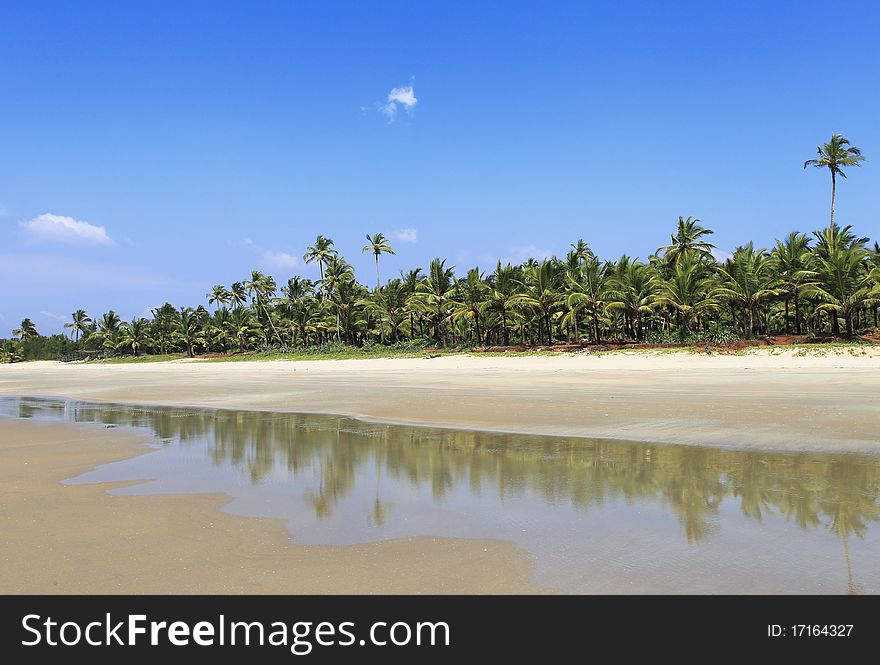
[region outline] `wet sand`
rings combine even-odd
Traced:
[[[418,538],[346,547],[291,546],[282,520],[237,517],[218,510],[229,498],[223,495],[110,496],[106,490],[127,484],[63,485],[59,482],[105,463],[146,452],[145,440],[129,432],[86,425],[63,425],[0,418],[0,594],[79,593],[168,594],[221,593],[331,594],[336,593],[524,593],[537,591],[528,582],[531,566],[529,558],[512,544],[495,541]]]
[[[746,355],[710,356],[687,353],[628,353],[506,357],[469,355],[406,359],[234,362],[173,362],[130,364],[67,364],[47,362],[0,366],[0,394],[67,397],[110,402],[189,406],[207,406],[339,414],[376,421],[511,432],[551,434],[656,442],[771,449],[876,452],[880,447],[875,424],[880,420],[880,347],[824,350],[759,350]]]

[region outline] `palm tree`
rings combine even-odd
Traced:
[[[479,269],[475,267],[468,271],[466,279],[462,280],[455,280],[456,298],[452,305],[450,317],[452,321],[463,320],[472,320],[474,324],[475,337],[477,346],[482,346],[482,341],[480,324],[481,316],[487,304],[488,288]]]
[[[81,335],[83,335],[90,330],[91,319],[84,310],[78,308],[71,316],[73,321],[64,324],[64,328],[68,328],[71,329],[71,334],[75,337],[74,342],[78,341]]]
[[[446,335],[445,328],[442,324],[454,287],[454,281],[453,268],[445,268],[445,260],[436,258],[431,261],[426,278],[418,283],[415,294],[410,298],[410,302],[424,311],[432,313],[434,320],[434,336],[436,342],[446,345]]]
[[[513,300],[513,302],[533,308],[538,312],[546,328],[547,333],[548,345],[553,344],[553,332],[551,322],[551,315],[557,309],[559,302],[559,292],[561,284],[560,273],[554,261],[546,259],[539,264],[526,268],[524,272],[524,279],[520,282],[521,290]],[[538,325],[539,339],[543,336],[540,325]]]
[[[175,322],[175,334],[178,340],[182,342],[185,346],[188,357],[194,357],[194,344],[206,344],[204,333],[204,311],[195,310],[188,308],[182,308],[176,313]]]
[[[503,267],[499,259],[494,273],[489,278],[488,309],[501,316],[503,345],[509,346],[509,338],[508,317],[512,309],[516,305],[515,299],[519,282],[517,278],[517,272],[509,263]]]
[[[782,296],[784,301],[785,333],[790,332],[789,302],[794,302],[795,328],[797,334],[801,334],[801,320],[799,308],[799,296],[808,287],[814,284],[815,273],[809,269],[811,258],[810,254],[809,239],[804,233],[791,232],[784,241],[776,239],[776,245],[772,251],[770,257],[776,277],[775,285]]]
[[[213,286],[211,292],[206,295],[209,305],[217,304],[218,308],[222,306],[228,305],[231,299],[232,295],[224,286],[219,284]]]
[[[657,250],[657,254],[663,258],[668,265],[676,265],[689,255],[694,254],[703,259],[710,262],[714,260],[711,251],[715,246],[701,239],[705,236],[713,234],[712,230],[702,227],[699,219],[689,216],[685,220],[684,216],[679,216],[678,224],[676,233],[671,236],[671,244]]]
[[[324,281],[324,266],[331,258],[336,256],[337,252],[333,247],[334,241],[322,235],[318,235],[314,245],[308,247],[303,258],[307,264],[317,260],[319,265],[322,285]]]
[[[276,284],[273,278],[257,270],[253,270],[250,279],[244,282],[244,288],[251,297],[254,310],[259,313],[261,307],[275,336],[280,344],[284,344],[274,324],[271,313],[268,308],[267,303],[274,295],[276,291]]]
[[[19,328],[13,330],[13,336],[18,339],[24,342],[39,336],[39,334],[33,322],[29,317],[22,320]]]
[[[837,175],[846,178],[844,167],[858,167],[865,159],[858,148],[852,146],[847,138],[839,134],[832,134],[830,141],[816,148],[818,157],[804,161],[804,170],[809,166],[817,168],[828,168],[831,173],[832,185],[830,226],[834,227],[835,223],[834,219]]]
[[[382,323],[388,326],[393,342],[399,342],[399,329],[406,316],[406,302],[407,294],[403,284],[400,279],[392,279],[385,285],[379,287],[365,297],[362,304],[368,312],[376,315]],[[382,335],[384,341],[384,329]]]
[[[130,348],[135,356],[139,356],[141,350],[152,342],[149,336],[149,324],[147,320],[143,318],[135,318],[130,322],[123,324],[120,330],[121,335],[118,348]]]
[[[618,270],[609,277],[609,289],[610,287],[608,310],[621,310],[625,319],[628,319],[633,337],[638,341],[643,340],[643,317],[651,314],[654,301],[655,283],[650,270],[646,264],[635,261],[624,261],[618,262]]]
[[[814,259],[818,283],[806,289],[808,294],[817,296],[821,301],[816,310],[830,313],[834,335],[838,315],[844,317],[847,336],[852,337],[854,330],[854,320],[857,313],[865,306],[876,306],[880,302],[876,288],[867,269],[865,260],[867,252],[861,244],[855,244],[828,256],[816,255]]]
[[[231,287],[228,303],[234,308],[242,306],[247,300],[247,291],[244,284],[241,282],[234,282]]]
[[[756,317],[762,304],[780,292],[767,286],[771,281],[769,276],[772,269],[766,250],[762,249],[756,250],[750,241],[747,245],[736,248],[732,256],[719,271],[722,281],[714,293],[726,299],[732,304],[743,308],[748,325],[743,325],[747,337],[751,337],[757,332]]]
[[[362,248],[362,252],[372,252],[375,258],[376,276],[377,281],[376,284],[377,290],[380,285],[379,262],[379,257],[381,253],[395,254],[392,248],[388,243],[387,239],[382,233],[378,233],[371,237],[368,233],[366,237],[368,244]]]
[[[578,319],[581,312],[585,312],[589,317],[591,325],[591,335],[593,343],[598,345],[601,341],[600,323],[608,307],[613,301],[605,271],[598,258],[589,258],[578,273],[566,275],[566,291],[565,302],[569,309],[563,321],[573,323],[576,337],[579,341]]]
[[[238,342],[240,352],[246,351],[250,343],[254,340],[264,335],[262,328],[256,323],[251,312],[244,307],[238,306],[230,314],[228,323],[230,335]]]
[[[658,304],[670,306],[679,313],[683,325],[686,330],[692,330],[700,315],[707,312],[718,309],[719,304],[713,290],[713,279],[706,267],[699,254],[688,254],[679,262],[674,264],[671,275],[668,279],[661,279],[655,301]]]

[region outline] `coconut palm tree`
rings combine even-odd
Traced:
[[[407,294],[401,279],[391,279],[387,284],[376,289],[364,297],[362,304],[368,312],[377,316],[383,325],[387,326],[394,344],[400,340],[400,327],[406,319],[407,312],[406,307]],[[384,329],[381,335],[384,341]]]
[[[699,219],[690,216],[686,218],[679,216],[678,224],[676,233],[671,236],[671,244],[657,250],[657,255],[662,257],[668,265],[678,265],[685,257],[693,254],[711,263],[714,259],[711,250],[716,247],[702,238],[715,232],[702,226]]]
[[[553,331],[551,321],[551,316],[558,308],[560,299],[561,275],[555,262],[545,259],[539,264],[528,267],[524,270],[523,278],[520,282],[520,291],[513,299],[514,303],[530,307],[537,311],[546,329],[548,345],[553,344]],[[539,324],[539,339],[543,337],[543,333]]]
[[[224,286],[219,284],[213,286],[211,292],[205,295],[210,306],[215,304],[219,307],[229,305],[232,295]]]
[[[417,284],[416,293],[411,296],[409,302],[415,307],[431,314],[434,320],[434,336],[436,342],[446,345],[446,331],[443,324],[455,285],[454,280],[454,267],[446,268],[444,259],[436,258],[431,261],[426,278]]]
[[[810,166],[817,168],[828,168],[831,174],[832,184],[830,220],[830,226],[834,227],[835,223],[834,218],[836,190],[836,179],[838,175],[846,179],[844,168],[861,166],[865,158],[857,147],[851,145],[849,139],[839,134],[832,134],[831,139],[823,145],[817,147],[817,157],[804,161],[804,169]]]
[[[382,233],[378,233],[371,237],[368,233],[366,237],[368,244],[362,248],[362,252],[370,252],[374,253],[376,273],[376,288],[378,289],[380,285],[379,258],[381,253],[395,254],[392,248],[388,243],[387,239]]]
[[[322,235],[318,235],[314,244],[308,247],[303,258],[307,264],[317,261],[320,271],[322,286],[324,282],[324,267],[332,257],[337,256],[337,251],[333,247],[334,243],[332,239],[327,238]]]
[[[479,268],[474,268],[469,270],[464,280],[455,279],[455,296],[451,307],[450,318],[453,321],[465,320],[473,322],[477,347],[482,345],[482,340],[480,324],[482,314],[486,307],[489,289]]]
[[[564,318],[564,322],[573,324],[576,339],[579,339],[578,321],[580,313],[584,313],[589,317],[592,341],[597,345],[601,343],[601,320],[605,315],[608,308],[613,303],[613,298],[605,268],[597,258],[593,257],[588,259],[578,273],[566,275],[566,289],[565,302],[569,309]]]
[[[13,336],[18,339],[24,342],[39,336],[39,334],[33,322],[29,317],[22,320],[19,328],[13,330]]]
[[[511,312],[516,304],[515,300],[519,283],[517,271],[510,263],[503,267],[499,259],[494,273],[488,279],[489,290],[487,306],[489,310],[498,314],[501,318],[503,345],[509,346],[509,334],[508,321]]]
[[[149,333],[149,322],[143,318],[135,318],[130,322],[123,324],[120,329],[120,336],[118,348],[127,348],[131,350],[135,356],[139,356],[140,352],[147,346],[152,343]]]
[[[64,328],[71,329],[71,335],[74,336],[74,341],[77,342],[82,334],[83,335],[89,332],[92,320],[83,309],[78,309],[71,315],[72,321],[64,324]]]
[[[631,327],[632,336],[638,341],[643,340],[643,318],[651,314],[653,308],[656,283],[648,266],[637,261],[626,261],[622,259],[618,263],[618,269],[609,278],[609,301],[607,309],[621,311]]]
[[[732,256],[718,272],[722,280],[715,290],[715,294],[722,297],[734,305],[743,309],[747,323],[744,327],[748,338],[757,333],[756,319],[759,315],[759,309],[765,302],[778,295],[779,291],[770,287],[772,283],[771,275],[772,267],[765,249],[754,249],[753,242],[736,248]]]
[[[230,305],[234,308],[237,308],[243,305],[247,302],[247,290],[245,286],[242,282],[234,282],[231,287],[228,303]]]
[[[279,344],[283,344],[281,337],[276,328],[267,304],[274,296],[276,292],[276,284],[273,278],[257,270],[253,270],[250,279],[244,282],[244,287],[247,293],[251,296],[252,306],[257,314],[261,308]]]
[[[205,316],[206,312],[184,307],[179,310],[176,314],[175,321],[175,337],[184,344],[188,357],[194,357],[194,346],[197,344],[207,345],[204,330]]]
[[[239,344],[239,351],[243,352],[247,350],[252,342],[263,337],[264,333],[262,329],[255,320],[251,311],[244,307],[240,306],[233,309],[229,317],[228,325],[229,333]]]
[[[685,255],[679,262],[674,264],[669,279],[660,279],[655,300],[657,304],[669,306],[679,313],[682,323],[686,330],[692,330],[701,315],[718,309],[719,303],[714,290],[714,280],[698,252]]]
[[[776,239],[776,245],[771,252],[770,259],[773,271],[776,277],[774,285],[783,298],[784,304],[785,332],[791,332],[789,304],[793,303],[794,307],[795,329],[797,334],[801,334],[801,321],[799,305],[799,296],[807,288],[815,283],[815,273],[809,268],[811,260],[809,238],[803,233],[791,232],[784,241]]]
[[[856,244],[841,250],[833,252],[830,256],[816,255],[813,264],[819,282],[806,290],[807,294],[817,296],[821,302],[816,310],[830,313],[833,328],[839,315],[844,318],[847,336],[851,337],[854,332],[854,321],[857,314],[864,306],[876,307],[880,302],[875,285],[865,263],[867,252],[862,245]]]

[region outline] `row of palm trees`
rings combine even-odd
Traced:
[[[138,317],[124,324],[113,310],[94,321],[84,310],[76,310],[65,327],[78,347],[114,353],[163,353],[183,349],[191,357],[199,350],[218,352],[319,347],[331,343],[361,345],[370,343],[449,346],[576,344],[614,339],[665,341],[691,339],[718,341],[775,333],[853,336],[861,327],[876,326],[880,301],[880,247],[834,221],[837,176],[845,177],[845,167],[859,166],[865,158],[845,137],[836,134],[804,165],[830,169],[832,184],[830,226],[809,235],[795,231],[766,250],[748,242],[720,263],[708,238],[714,233],[694,217],[681,217],[669,243],[642,262],[625,255],[616,261],[601,261],[582,239],[562,258],[530,259],[519,265],[498,263],[488,275],[475,266],[460,277],[439,257],[426,269],[409,270],[382,285],[379,269],[380,255],[395,253],[384,234],[367,235],[363,252],[375,256],[376,286],[371,289],[356,280],[353,267],[336,251],[333,240],[322,235],[305,251],[304,262],[318,264],[320,276],[317,282],[294,275],[279,289],[274,278],[257,270],[242,281],[212,287],[206,306],[176,308],[168,303],[153,310],[151,319]],[[33,322],[26,318],[13,335],[23,341],[39,336]]]
[[[858,329],[876,326],[880,299],[880,246],[854,234],[850,227],[830,226],[811,235],[793,232],[767,250],[743,244],[721,263],[714,258],[710,231],[697,218],[680,218],[669,243],[644,262],[625,256],[616,261],[601,261],[583,240],[573,244],[565,258],[531,259],[519,265],[498,263],[488,276],[475,267],[459,278],[443,259],[434,259],[426,271],[412,270],[371,289],[357,282],[353,268],[335,251],[332,239],[320,236],[305,256],[319,263],[322,277],[316,282],[295,275],[279,290],[273,277],[258,271],[228,287],[217,284],[206,296],[207,306],[175,308],[168,303],[152,311],[152,317],[123,322],[113,310],[94,320],[83,310],[75,311],[66,327],[80,347],[119,353],[218,352],[315,347],[333,342],[360,346],[369,343],[456,346],[576,344],[614,339],[651,340],[693,339],[722,332],[731,338],[777,333],[853,336]],[[378,256],[392,250],[382,234],[375,235],[366,249]],[[22,340],[37,334],[33,322],[26,319],[15,333]]]

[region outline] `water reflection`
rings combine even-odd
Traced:
[[[125,426],[149,431],[173,456],[149,463],[166,470],[143,472],[167,492],[216,490],[217,477],[199,468],[209,459],[211,467],[236,477],[237,489],[220,488],[239,498],[241,512],[286,517],[298,542],[345,542],[422,534],[503,537],[531,543],[551,522],[558,523],[556,551],[579,543],[593,559],[637,559],[636,554],[602,549],[577,529],[577,514],[607,515],[611,506],[615,530],[637,528],[648,510],[676,518],[680,540],[691,550],[741,536],[743,521],[770,532],[769,521],[783,551],[795,537],[783,524],[837,538],[849,593],[855,593],[849,540],[865,538],[870,523],[880,519],[880,459],[869,455],[765,452],[406,427],[365,423],[342,417],[222,410],[122,406],[35,398],[0,398],[0,415]],[[332,536],[316,525],[330,520],[335,525]],[[272,488],[264,492],[241,489],[241,485]],[[594,520],[588,525],[599,531],[609,525]],[[675,536],[663,529],[664,543]],[[830,556],[826,542],[820,554]],[[125,461],[109,467],[124,469]],[[872,541],[870,555],[878,554]]]

